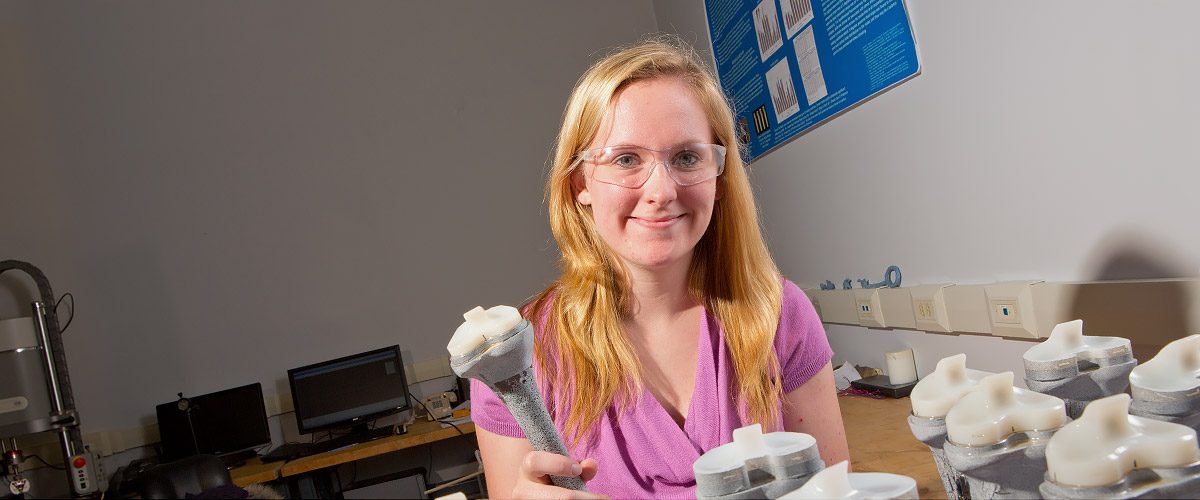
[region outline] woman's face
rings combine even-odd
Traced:
[[[650,269],[664,266],[688,264],[695,246],[709,225],[715,200],[719,198],[718,177],[685,187],[673,180],[662,163],[654,167],[650,176],[641,187],[630,188],[599,182],[591,177],[595,164],[583,162],[572,178],[576,198],[581,204],[591,206],[596,226],[601,236],[627,266]],[[620,146],[638,146],[653,150],[662,150],[687,143],[714,143],[715,139],[700,101],[686,84],[675,78],[659,78],[632,83],[619,93],[610,106],[595,138],[587,149]],[[654,161],[669,161],[662,152]]]

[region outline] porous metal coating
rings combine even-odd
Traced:
[[[815,474],[824,469],[824,463],[821,459],[816,444],[796,452],[779,456],[773,455],[747,460],[743,466],[720,473],[697,475],[696,498],[702,500],[773,499],[800,488]]]
[[[1056,429],[1048,431],[1016,432],[999,443],[993,445],[976,447],[960,446],[948,441],[943,445],[948,462],[957,470],[967,477],[972,499],[992,498],[997,499],[1017,499],[1040,498],[1038,490],[1046,472],[1045,448]]]
[[[1042,378],[1034,378],[1040,375],[1030,371],[1027,366],[1025,382],[1030,390],[1060,398],[1065,401],[1068,416],[1072,419],[1078,419],[1082,414],[1083,409],[1092,401],[1123,392],[1129,387],[1129,375],[1137,365],[1135,358],[1123,363],[1101,366],[1093,370],[1086,371],[1072,377],[1055,380],[1046,380]]]
[[[566,456],[570,456],[548,413],[538,390],[532,367],[533,330],[529,320],[523,320],[510,331],[487,340],[467,354],[451,358],[450,362],[452,370],[461,377],[478,379],[489,386],[509,409],[535,450],[546,451]],[[580,491],[587,491],[580,477],[551,476],[552,482],[558,486]]]
[[[1119,482],[1109,485],[1097,487],[1081,488],[1058,484],[1048,478],[1038,487],[1043,498],[1078,500],[1106,499],[1200,499],[1200,462],[1186,467],[1163,469],[1135,469]]]
[[[945,490],[950,500],[959,500],[968,497],[962,486],[967,479],[947,461],[943,447],[946,441],[946,432],[945,419],[941,417],[929,418],[915,416],[910,414],[908,420],[913,435],[920,441],[928,445],[932,454]]]

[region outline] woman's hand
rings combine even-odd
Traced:
[[[595,499],[608,497],[591,493],[571,490],[554,486],[550,480],[550,475],[563,476],[578,476],[585,482],[594,478],[598,470],[598,463],[592,459],[577,461],[565,456],[543,451],[534,451],[527,439],[499,435],[477,426],[476,435],[486,479],[489,496],[496,499],[525,498]]]
[[[598,463],[592,459],[577,461],[565,456],[543,451],[529,451],[522,459],[516,482],[513,487],[511,497],[516,498],[593,499],[607,499],[607,496],[592,493],[561,488],[553,485],[549,476],[578,476],[585,482],[590,481],[598,472]]]

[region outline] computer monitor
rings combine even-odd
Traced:
[[[353,431],[367,430],[367,424],[378,418],[409,409],[409,394],[402,359],[398,345],[386,347],[288,370],[288,376],[299,434],[308,434],[316,431],[349,428]]]
[[[189,397],[156,406],[163,460],[171,461],[197,454],[212,454],[220,456],[228,462],[247,458],[255,454],[255,449],[272,443],[267,418],[261,384],[255,383],[247,385],[193,397]]]

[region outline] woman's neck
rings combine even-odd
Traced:
[[[684,260],[678,263],[652,268],[628,267],[630,290],[633,301],[631,316],[674,314],[695,306],[696,302],[689,292],[689,282],[690,261]]]

